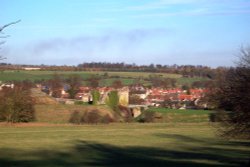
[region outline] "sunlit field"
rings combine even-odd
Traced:
[[[151,85],[151,83],[150,82],[145,80],[145,79],[149,78],[150,75],[155,75],[159,76],[163,78],[175,78],[177,81],[177,85],[180,86],[185,84],[190,86],[193,82],[197,81],[201,81],[208,80],[205,78],[201,78],[197,77],[191,78],[183,78],[182,75],[176,74],[160,73],[138,72],[120,72],[90,71],[37,71],[26,71],[22,70],[18,71],[13,71],[7,70],[5,71],[1,71],[0,74],[0,81],[4,82],[7,81],[21,81],[26,80],[35,81],[48,80],[52,78],[54,74],[58,74],[63,78],[67,78],[71,75],[76,74],[80,76],[83,80],[82,84],[84,85],[88,85],[86,79],[93,76],[97,76],[101,78],[100,81],[99,86],[111,86],[112,84],[115,80],[119,80],[121,81],[123,85],[130,85],[136,82],[138,83],[138,82],[144,85]]]
[[[11,125],[2,124],[0,127],[0,162],[1,166],[74,166],[191,166],[243,166],[247,163],[250,153],[250,141],[239,141],[222,139],[217,136],[214,127],[208,123],[150,123],[146,124],[132,123],[119,123],[103,125],[87,125],[77,126],[66,124],[33,124]]]
[[[45,79],[49,79],[53,77],[54,74],[58,74],[62,76],[66,77],[73,74],[77,74],[81,76],[84,80],[92,75],[96,75],[103,76],[104,74],[109,76],[110,77],[114,77],[129,78],[127,77],[133,78],[144,77],[148,77],[153,74],[156,75],[161,75],[162,77],[171,78],[180,78],[181,76],[182,75],[174,74],[158,73],[138,72],[105,72],[99,71],[95,72],[87,71],[76,72],[72,71],[22,71],[24,70],[16,71],[10,71],[6,70],[8,71],[1,71],[0,73],[0,77],[2,81],[20,80],[24,80],[28,79],[32,81],[37,80]]]

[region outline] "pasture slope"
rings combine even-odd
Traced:
[[[54,74],[58,74],[61,76],[66,77],[73,74],[77,74],[81,76],[84,80],[85,79],[91,76],[96,75],[102,76],[106,75],[109,77],[129,78],[139,78],[139,77],[143,78],[147,78],[151,75],[153,74],[156,75],[161,75],[162,77],[171,78],[179,78],[182,76],[177,74],[158,73],[138,72],[116,72],[88,71],[26,71],[22,70],[16,71],[10,71],[6,70],[8,71],[1,71],[0,73],[0,77],[2,81],[21,80],[29,79],[29,80],[33,81],[35,80],[48,79],[52,78]]]
[[[83,125],[79,126],[67,124],[31,123],[32,124],[0,124],[0,166],[7,167],[11,166],[20,167],[37,167],[48,166],[52,167],[85,166],[168,166],[187,167],[202,166],[207,167],[246,166],[250,153],[250,141],[234,140],[227,140],[221,139],[216,135],[215,130],[210,123],[180,123],[119,123],[92,125]]]
[[[116,72],[94,71],[26,71],[22,70],[14,71],[7,70],[5,71],[1,71],[0,74],[0,81],[6,82],[7,81],[19,81],[28,80],[32,81],[47,80],[52,78],[54,74],[58,74],[64,78],[66,78],[71,75],[74,74],[80,75],[83,80],[85,80],[90,77],[92,76],[107,77],[101,79],[100,86],[110,86],[113,82],[113,81],[118,79],[121,80],[124,85],[130,85],[134,83],[135,81],[138,82],[138,79],[144,79],[149,78],[150,75],[157,75],[166,78],[173,78],[177,79],[177,81],[178,85],[182,85],[187,84],[189,85],[196,81],[201,81],[206,80],[208,79],[196,77],[194,78],[183,78],[181,75],[177,74],[160,73],[138,72]],[[152,84],[148,81],[142,80],[140,80],[141,84],[148,85]],[[84,85],[87,85],[86,81],[82,81]]]

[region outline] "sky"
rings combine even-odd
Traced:
[[[5,28],[2,35],[11,35],[6,40],[5,44],[1,46],[0,55],[6,57],[5,63],[18,64],[29,64],[38,65],[42,64],[51,65],[76,65],[86,62],[122,62],[131,64],[134,63],[140,65],[154,64],[171,65],[175,64],[180,65],[201,65],[213,67],[224,66],[233,66],[241,47],[250,46],[250,0],[0,0],[0,27],[8,23],[21,19],[21,22]]]

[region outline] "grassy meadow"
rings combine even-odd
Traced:
[[[129,78],[146,78],[153,74],[151,73],[145,72],[110,72],[90,71],[43,71],[27,71],[23,70],[15,71],[11,71],[5,70],[7,71],[1,71],[0,73],[0,77],[1,81],[2,81],[23,80],[28,79],[32,81],[37,80],[46,79],[44,80],[52,78],[55,73],[60,75],[61,76],[66,77],[73,74],[77,74],[81,76],[84,79],[86,79],[92,75],[97,75],[102,76],[106,75],[110,77]],[[155,75],[159,75],[163,77],[170,78],[179,78],[182,76],[177,74],[157,73],[153,73]]]
[[[37,124],[7,125],[4,124],[0,126],[0,166],[16,166],[34,167],[49,166],[53,167],[72,166],[181,166],[203,166],[207,167],[214,166],[218,167],[231,166],[246,166],[250,153],[250,141],[225,140],[218,138],[215,134],[215,129],[208,123],[150,123],[146,124],[132,123],[116,123],[105,125],[86,125],[78,126],[62,124],[55,125],[49,124],[45,124],[35,125]]]
[[[151,108],[147,110],[151,112],[161,113],[159,114],[162,115],[162,119],[158,120],[155,121],[158,122],[162,122],[166,123],[171,122],[176,122],[176,123],[180,122],[185,123],[183,122],[190,123],[194,123],[209,122],[210,120],[210,115],[215,112],[214,111],[202,110],[194,110],[190,109],[182,110],[177,109],[159,108]]]
[[[83,111],[95,109],[99,109],[103,112],[110,112],[109,108],[105,106],[73,105],[54,104],[48,105],[41,105],[35,105],[37,121],[33,123],[14,124],[0,123],[0,166],[31,167],[36,167],[49,166],[53,167],[74,166],[178,166],[186,166],[190,167],[197,166],[214,167],[246,166],[250,153],[250,141],[242,140],[231,140],[223,139],[217,136],[216,128],[217,124],[208,121],[208,116],[213,111],[195,110],[171,110],[162,108],[156,109],[151,109],[151,112],[157,112],[163,114],[163,121],[160,123],[122,123],[73,125],[68,123],[71,113],[75,110]]]
[[[82,84],[87,85],[88,84],[86,80],[88,78],[92,76],[98,76],[102,78],[100,81],[100,86],[108,86],[112,85],[113,81],[117,80],[117,79],[121,80],[123,85],[130,85],[136,82],[140,79],[139,82],[145,85],[150,85],[152,84],[148,81],[143,80],[150,77],[149,76],[151,75],[156,75],[160,76],[164,78],[173,78],[177,79],[177,84],[180,85],[185,85],[183,84],[190,85],[195,81],[199,81],[206,80],[203,78],[197,78],[199,77],[191,78],[183,78],[181,75],[177,74],[158,73],[140,72],[108,72],[102,71],[104,72],[96,71],[43,71],[27,71],[23,70],[13,71],[7,70],[5,71],[1,71],[0,74],[0,81],[19,81],[28,80],[32,81],[47,80],[52,78],[54,74],[59,74],[62,78],[66,78],[73,74],[76,74],[80,76],[84,80]]]

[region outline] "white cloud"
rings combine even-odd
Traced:
[[[70,37],[53,38],[45,40],[41,40],[36,42],[32,42],[28,43],[24,46],[14,49],[6,55],[12,63],[31,64],[76,64],[80,63],[84,61],[110,61],[114,62],[127,61],[127,60],[132,62],[138,56],[143,56],[155,48],[155,44],[149,45],[153,41],[157,41],[158,39],[167,38],[171,33],[171,31],[165,28],[158,28],[146,29],[140,28],[142,29],[133,29],[129,31],[113,30],[106,31],[99,35],[84,35],[68,38]],[[20,53],[22,53],[22,58],[19,57]],[[162,51],[156,50],[157,53]],[[147,44],[147,47],[144,46]]]
[[[152,10],[156,9],[165,8],[172,5],[179,5],[192,4],[196,2],[200,2],[201,0],[200,1],[194,0],[160,0],[153,2],[144,4],[139,6],[131,6],[126,9],[131,10]]]
[[[141,12],[133,15],[132,17],[137,18],[157,17],[180,16],[188,16],[211,15],[221,15],[244,14],[249,14],[250,12],[250,2],[247,2],[243,0],[229,0],[231,1],[225,0],[159,0],[152,2],[143,4],[138,6],[130,6],[123,10],[128,10],[141,11]],[[183,9],[178,7],[183,6]],[[163,9],[161,10],[156,10],[158,9]]]

